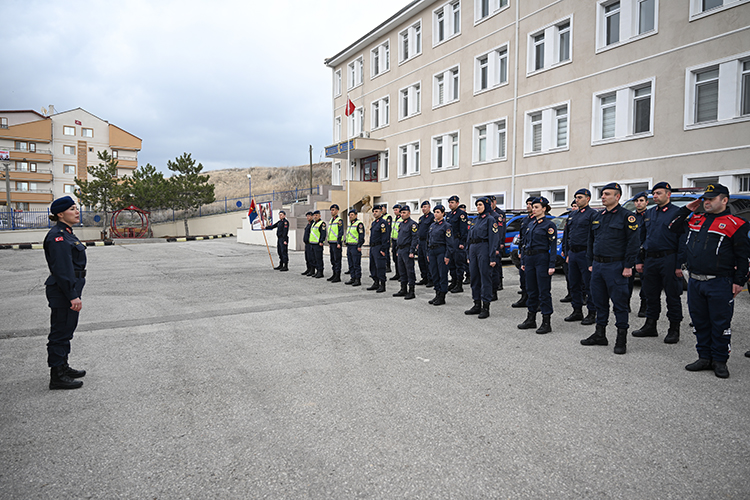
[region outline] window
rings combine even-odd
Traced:
[[[337,116],[335,119],[334,124],[334,142],[338,142],[341,141],[342,121],[342,120],[341,116]]]
[[[639,193],[651,189],[651,179],[637,179],[633,180],[616,180],[620,185],[622,189],[621,203]],[[596,183],[590,184],[589,188],[592,193],[592,202],[600,203],[601,199],[601,194],[603,187],[611,181]]]
[[[413,143],[399,146],[399,177],[415,175],[418,175],[420,171],[420,143],[418,141]]]
[[[342,185],[341,172],[341,163],[342,162],[338,161],[333,163],[332,176],[332,184],[334,185],[338,185],[338,186]]]
[[[437,171],[459,167],[458,158],[459,160],[459,136],[458,131],[432,137],[432,161],[431,165],[432,171]]]
[[[402,63],[421,54],[422,50],[421,29],[421,20],[399,33],[399,62]]]
[[[737,180],[737,184],[738,186],[737,191],[742,192],[750,192],[750,173],[745,175],[740,175],[736,176]]]
[[[371,71],[371,79],[389,70],[390,68],[389,62],[390,58],[389,41],[386,40],[385,42],[376,47],[371,50],[371,62],[372,66]]]
[[[690,4],[690,21],[709,15],[746,3],[750,0],[689,0]]]
[[[341,69],[334,71],[334,96],[340,96],[342,93],[342,74]]]
[[[571,62],[571,24],[572,18],[566,18],[544,28],[534,32],[529,35],[529,47],[528,51],[529,57],[527,64],[527,73],[549,69],[563,63]]]
[[[93,133],[93,129],[87,128],[82,128],[81,131],[81,136],[84,137],[92,138],[94,137]]]
[[[69,126],[64,126],[63,129],[63,134],[69,136],[75,136],[75,127]]]
[[[433,46],[437,45],[459,34],[460,34],[460,0],[442,5],[433,11]]]
[[[597,20],[597,51],[603,50],[656,33],[658,28],[658,0],[621,0],[617,1],[607,0],[599,0],[597,6],[598,11]]]
[[[29,163],[29,171],[32,172],[37,172],[37,163]]]
[[[592,130],[592,143],[603,141],[621,140],[653,135],[652,130],[653,117],[652,92],[654,80],[651,79],[595,94],[593,107],[595,115]]]
[[[388,180],[389,176],[389,149],[381,153],[381,158],[380,162],[381,166],[381,180]]]
[[[421,83],[416,83],[399,91],[399,115],[400,119],[408,118],[416,115],[421,112]]]
[[[74,146],[69,146],[65,145],[67,146],[63,146],[63,153],[66,155],[74,155],[76,154]]]
[[[27,202],[15,202],[15,207],[17,211],[29,211],[29,203]]]
[[[552,207],[558,206],[562,207],[566,206],[567,191],[567,187],[551,187],[549,188],[538,188],[523,191],[523,199],[526,199],[530,197],[540,197],[542,196],[548,199]]]
[[[19,191],[25,191],[23,192],[32,191],[36,191],[38,188],[37,183],[31,182],[25,182],[17,181],[16,184],[16,190]]]
[[[28,171],[28,168],[29,170],[28,162],[21,162],[17,161],[16,164],[16,171]]]
[[[476,205],[476,200],[483,197],[496,196],[496,203],[497,207],[503,210],[505,209],[505,192],[500,193],[494,192],[486,192],[488,193],[476,194],[471,194],[470,206],[475,207]],[[445,206],[447,207],[447,203]]]
[[[76,172],[76,168],[75,165],[63,165],[63,173],[66,174],[73,174],[73,176]]]
[[[349,63],[347,67],[348,83],[348,89],[355,88],[363,83],[363,56],[360,57]]]
[[[508,83],[508,48],[506,44],[489,52],[476,57],[475,60],[475,79],[474,90],[475,94],[481,92],[494,88]]]
[[[488,18],[496,14],[508,6],[508,0],[474,0],[475,24]]]
[[[728,123],[737,120],[750,120],[750,52],[737,56],[733,56],[698,67],[688,68],[686,72],[685,128]]]
[[[390,110],[389,95],[375,101],[371,105],[371,131],[389,125],[389,114]]]
[[[472,163],[476,164],[485,162],[505,160],[506,158],[507,139],[506,132],[506,119],[504,118],[499,120],[474,126]]]
[[[693,186],[697,188],[704,189],[710,184],[715,184],[719,182],[719,177],[705,177],[703,178],[696,178],[692,180]]]
[[[31,142],[29,144],[29,152],[36,152],[36,144]]]
[[[75,194],[75,187],[76,186],[67,184],[65,185],[64,186],[64,193],[67,194]]]
[[[115,150],[113,150],[111,155],[113,159],[117,159],[119,155],[119,151]]]
[[[457,101],[460,95],[459,86],[459,67],[457,66],[433,76],[433,108]]]
[[[348,117],[348,137],[351,138],[358,136],[362,134],[364,129],[364,111],[363,107],[358,107],[360,108],[355,108],[354,112]]]
[[[28,143],[26,142],[16,141],[15,144],[15,150],[20,151],[24,151],[22,152],[28,151]]]
[[[8,121],[7,117],[0,117],[0,128],[5,129],[9,128],[8,127]]]
[[[538,110],[526,112],[526,129],[524,150],[526,155],[559,151],[568,149],[568,122],[569,104],[565,103]]]

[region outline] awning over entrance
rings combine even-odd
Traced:
[[[359,159],[371,156],[385,151],[385,141],[381,139],[375,139],[360,137],[326,147],[326,158],[346,159],[348,153],[351,160]]]

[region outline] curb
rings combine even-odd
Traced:
[[[0,250],[15,250],[38,249],[43,249],[43,244],[33,243],[22,243],[24,244],[6,245],[0,245]],[[110,241],[89,241],[84,244],[88,247],[95,246],[109,246],[114,245],[114,241],[108,240]]]
[[[215,235],[203,236],[194,236],[175,238],[167,238],[166,241],[169,242],[176,242],[195,241],[215,239],[235,236],[230,233],[228,234]]]

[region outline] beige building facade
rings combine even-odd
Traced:
[[[141,147],[141,139],[80,108],[64,112],[56,113],[51,108],[48,115],[29,110],[11,111],[0,111],[0,150],[9,151],[9,159],[1,163],[9,163],[10,196],[12,208],[23,211],[46,209],[53,199],[74,193],[76,178],[87,179],[87,167],[99,164],[98,152],[105,150],[118,159],[118,177],[127,175],[137,168],[137,154]],[[5,174],[4,167],[0,172],[0,205],[7,205]]]
[[[590,187],[596,204],[601,186],[615,180],[624,186],[623,199],[665,180],[675,186],[700,187],[711,182],[723,182],[734,193],[750,191],[750,0],[523,0],[457,0],[453,2],[416,0],[324,63],[332,70],[333,143],[325,150],[332,163],[333,182],[367,192],[369,182],[375,202],[418,204],[422,200],[445,203],[455,193],[472,210],[476,197],[493,193],[504,208],[520,207],[529,195],[545,195],[560,212],[569,205],[577,188]],[[347,117],[346,106],[350,99],[355,110]]]

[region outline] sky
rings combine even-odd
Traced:
[[[232,1],[226,0],[127,0],[105,1],[0,0],[3,16],[3,75],[0,79],[0,110],[32,109],[37,111],[52,104],[58,113],[79,107],[143,139],[139,165],[149,163],[167,173],[166,162],[188,152],[208,170],[262,166],[282,166],[308,164],[310,144],[314,147],[313,162],[324,161],[323,148],[332,143],[331,70],[323,63],[404,7],[410,0],[315,0]]]

